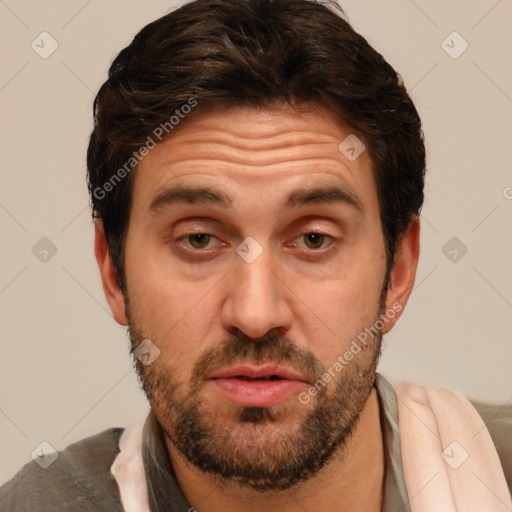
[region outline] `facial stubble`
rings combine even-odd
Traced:
[[[318,473],[336,455],[343,456],[343,451],[355,429],[362,410],[374,384],[377,364],[380,354],[382,335],[380,331],[333,380],[334,386],[316,385],[317,393],[307,406],[292,398],[293,403],[287,407],[276,406],[268,408],[240,407],[232,429],[227,429],[201,400],[200,393],[205,379],[217,369],[237,362],[274,362],[294,369],[307,376],[309,382],[320,383],[326,369],[312,353],[299,347],[291,340],[269,331],[264,337],[255,340],[238,331],[238,335],[228,342],[202,353],[195,364],[190,385],[177,381],[177,371],[162,358],[158,358],[148,367],[134,357],[135,365],[139,380],[165,435],[185,458],[198,468],[224,482],[230,482],[260,491],[286,490]],[[146,338],[127,308],[132,351]],[[380,302],[378,320],[384,309],[384,294]],[[299,421],[289,422],[292,414],[299,417]]]

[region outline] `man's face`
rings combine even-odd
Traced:
[[[169,440],[183,455],[203,470],[257,489],[286,488],[318,471],[347,439],[372,389],[381,336],[376,336],[337,371],[332,370],[334,363],[347,352],[360,333],[375,324],[384,307],[380,300],[385,282],[386,259],[376,189],[367,151],[354,160],[338,148],[351,133],[325,108],[302,114],[287,108],[262,111],[246,108],[198,115],[188,120],[144,158],[136,172],[125,256],[129,325],[134,348],[148,338],[161,352],[149,366],[138,362],[138,371],[153,409]],[[316,394],[308,394],[308,389],[330,369],[335,376],[318,385]],[[185,196],[173,193],[173,189],[203,189],[201,194]]]

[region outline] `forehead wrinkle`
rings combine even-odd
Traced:
[[[182,174],[179,168],[183,166],[185,171],[198,169],[205,172],[203,173],[218,177],[221,173],[223,175],[227,172],[233,176],[228,167],[233,166],[237,166],[235,170],[237,174],[242,175],[244,170],[238,166],[242,165],[253,173],[253,169],[270,169],[274,166],[282,166],[282,164],[289,164],[295,167],[290,172],[298,171],[302,164],[307,167],[310,164],[311,171],[303,174],[326,173],[336,167],[342,167],[345,171],[352,172],[342,161],[326,157],[289,158],[285,156],[281,159],[277,160],[272,156],[269,161],[260,161],[256,162],[254,157],[248,158],[248,160],[240,159],[200,158],[195,158],[181,159],[177,161],[165,162],[152,168],[156,170],[169,170],[177,179],[191,174],[186,172]],[[283,169],[275,169],[279,174],[283,174]],[[319,166],[325,170],[318,170]],[[256,174],[251,174],[251,176],[256,176]],[[262,178],[266,177],[262,174]]]
[[[319,130],[293,129],[287,128],[269,133],[266,125],[267,133],[258,133],[259,125],[252,124],[245,132],[239,131],[235,132],[217,127],[192,126],[186,131],[174,135],[161,144],[169,144],[178,143],[184,146],[191,144],[215,144],[238,148],[248,148],[261,147],[265,148],[312,145],[319,145],[332,143],[337,145],[341,140],[338,134],[334,135],[331,131]]]
[[[281,186],[280,183],[291,178],[295,179],[310,178],[320,181],[331,175],[349,185],[352,190],[361,192],[359,175],[363,175],[368,172],[372,175],[371,168],[365,170],[363,162],[346,162],[341,158],[318,157],[304,158],[291,158],[287,156],[277,161],[273,158],[268,162],[255,162],[254,156],[248,160],[235,161],[231,160],[190,158],[171,162],[167,161],[162,164],[165,169],[173,175],[172,181],[199,174],[208,176],[217,181],[218,179],[236,182],[246,186],[265,185],[266,181],[270,180],[270,186]],[[163,173],[159,181],[166,181]],[[315,174],[320,178],[314,178]]]

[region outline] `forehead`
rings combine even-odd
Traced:
[[[290,198],[289,190],[319,187],[337,187],[361,206],[378,209],[371,160],[360,137],[324,107],[302,113],[285,106],[266,110],[245,107],[200,112],[182,121],[165,140],[149,152],[140,163],[135,174],[132,212],[137,214],[153,209],[156,201],[170,189],[199,188],[203,185],[224,193],[224,205],[236,206],[236,197],[241,194],[250,199],[267,202],[272,198]]]

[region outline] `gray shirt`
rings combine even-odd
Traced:
[[[68,446],[50,467],[43,469],[35,462],[28,463],[8,482],[0,490],[0,512],[123,512],[117,485],[109,469],[119,451],[118,443],[123,428],[112,428]],[[191,508],[177,482],[166,448],[164,434],[154,415],[151,411],[146,420],[143,431],[143,461],[146,475],[151,512],[187,512]],[[383,512],[410,512],[409,498],[406,490],[402,466],[396,395],[390,383],[381,375],[377,373],[375,385],[378,396],[385,457],[385,473],[383,485]],[[512,489],[512,404],[498,406],[472,401],[485,422],[497,449],[510,489]]]

